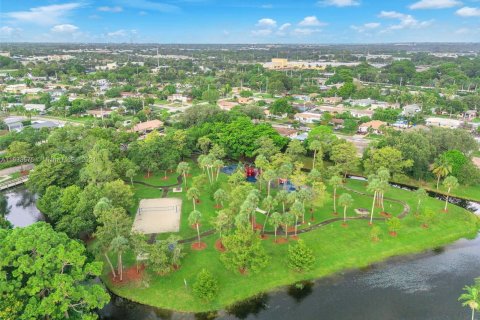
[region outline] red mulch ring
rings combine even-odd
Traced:
[[[249,270],[242,268],[237,269],[239,270],[240,274],[245,275],[249,272],[247,271]]]
[[[373,223],[371,222],[369,222],[369,226],[373,226]]]
[[[264,234],[261,234],[260,237],[260,239],[264,240],[268,239],[268,235]]]
[[[348,225],[347,223],[342,223],[341,226],[345,228],[349,226]]]
[[[300,238],[299,237],[294,235],[289,237],[291,238],[289,239],[296,241]]]
[[[382,212],[384,211],[380,212],[380,216],[381,215],[387,218],[391,218],[392,216],[392,215],[386,212]]]
[[[422,228],[427,229],[430,227],[426,224],[422,224]]]
[[[397,232],[396,231],[392,231],[388,233],[391,235],[389,236],[396,237],[397,236]]]
[[[315,219],[316,218],[312,217],[311,216],[310,221],[315,221]]]
[[[263,228],[263,226],[261,224],[255,223],[253,227],[255,230],[262,230]]]
[[[27,176],[29,174],[29,170],[24,170],[20,172],[21,176]]]
[[[448,213],[448,208],[447,210],[443,209],[442,210],[443,213]]]
[[[310,212],[312,213],[313,212],[313,208],[310,208]]]
[[[192,242],[191,249],[194,250],[201,251],[207,248],[207,244],[204,242],[194,242],[193,244]]]
[[[214,207],[215,209],[219,209],[222,208],[222,205],[218,204],[217,203]]]
[[[293,232],[295,231],[295,227],[293,226],[290,227],[289,226],[287,231],[288,233]]]
[[[283,244],[288,242],[288,239],[287,239],[283,237],[279,237],[281,238],[277,238],[276,242],[275,240],[274,243],[279,244]]]
[[[215,243],[215,246],[216,250],[220,251],[221,252],[225,252],[226,249],[223,244],[221,239],[217,239]]]
[[[197,205],[198,204],[201,202],[200,199],[196,199],[195,201]]]
[[[165,176],[161,179],[164,180],[168,180],[169,179],[168,175],[166,178]]]
[[[191,227],[191,228],[196,230],[197,226],[198,225],[194,224],[189,226]],[[198,226],[201,227],[201,225],[199,222]]]
[[[176,264],[172,265],[172,266],[174,270],[175,271],[179,270],[181,267],[181,265],[174,265]]]
[[[123,279],[121,282],[119,279],[118,273],[116,278],[113,278],[113,276],[111,272],[109,275],[110,279],[113,284],[117,285],[121,285],[136,281],[139,281],[143,279],[144,272],[145,268],[145,264],[142,264],[138,266],[138,272],[137,271],[137,266],[135,265],[132,266],[128,268],[123,271]]]
[[[144,178],[148,179],[149,178],[153,175],[150,173],[148,173],[144,175]]]

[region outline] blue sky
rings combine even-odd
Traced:
[[[0,0],[0,41],[68,42],[148,42],[171,43],[359,43],[443,41],[480,41],[480,0],[300,0],[290,1],[280,0],[270,1],[246,0],[242,1],[226,0],[77,0],[67,1],[47,0]]]

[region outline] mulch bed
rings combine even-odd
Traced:
[[[263,241],[264,240],[268,239],[268,235],[264,234],[261,234],[260,237]]]
[[[20,171],[21,176],[27,176],[29,174],[29,170],[22,170],[24,171]]]
[[[226,249],[223,244],[221,239],[217,239],[215,243],[215,249],[220,252],[225,252]]]
[[[342,223],[341,226],[345,228],[349,226],[348,225],[347,223]]]
[[[294,235],[289,237],[291,238],[289,239],[296,241],[300,238],[299,237]]]
[[[382,212],[384,211],[380,212],[380,216],[381,215],[387,218],[391,218],[392,216],[392,215],[386,212]]]
[[[446,210],[444,209],[440,210],[444,213],[448,213],[448,209]]]
[[[240,274],[245,275],[249,272],[247,271],[249,270],[242,268],[237,269],[239,270]]]
[[[201,251],[207,248],[207,244],[204,242],[194,242],[193,244],[192,242],[191,248],[192,250]]]
[[[428,225],[424,224],[423,223],[421,227],[425,229],[428,229],[430,227]]]
[[[255,230],[262,230],[263,228],[263,226],[261,224],[255,223],[253,227]]]
[[[287,231],[288,233],[293,232],[295,231],[295,227],[293,226],[290,227],[289,226]]]
[[[140,281],[143,279],[145,268],[146,268],[144,264],[140,264],[138,267],[138,273],[137,271],[137,267],[138,266],[134,265],[128,268],[123,271],[123,279],[121,282],[119,279],[118,273],[116,278],[113,278],[113,274],[111,272],[109,275],[111,282],[116,285],[123,285],[128,283]]]
[[[279,237],[275,242],[274,240],[274,243],[279,244],[283,244],[288,242],[288,239],[287,239],[283,237]]]
[[[197,229],[197,225],[195,224],[189,226],[191,227],[191,228],[196,230]],[[199,229],[201,226],[200,222],[198,225]]]
[[[397,232],[396,231],[392,231],[388,233],[391,235],[389,236],[396,237],[397,236]]]

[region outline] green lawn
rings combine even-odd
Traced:
[[[105,275],[103,279],[108,287],[116,294],[137,302],[158,307],[188,312],[199,312],[224,308],[236,302],[262,292],[268,291],[303,280],[319,278],[342,270],[367,266],[372,263],[394,256],[419,252],[447,244],[460,238],[475,235],[479,225],[478,218],[460,207],[449,205],[449,213],[440,213],[444,203],[429,197],[425,204],[438,213],[434,221],[429,229],[423,229],[419,220],[412,213],[402,220],[402,226],[396,238],[389,236],[385,222],[374,222],[382,228],[381,241],[375,242],[370,241],[370,232],[371,228],[365,220],[348,221],[348,228],[343,228],[340,222],[333,223],[300,236],[315,253],[316,263],[311,271],[303,273],[294,272],[286,268],[287,244],[275,245],[271,237],[262,243],[270,258],[268,266],[258,274],[241,275],[227,270],[219,259],[220,253],[214,249],[214,242],[218,236],[214,235],[203,238],[209,247],[203,251],[192,251],[187,243],[185,247],[187,254],[180,269],[165,276],[159,276],[147,270],[146,281],[139,284],[112,285]],[[203,267],[214,274],[219,283],[220,289],[218,297],[212,303],[206,303],[192,296],[191,287],[197,274]],[[211,227],[209,219],[214,216],[213,201],[204,193],[198,208],[203,214],[202,228],[203,232]],[[184,237],[196,234],[185,221],[194,204],[184,198],[180,234]],[[384,196],[405,201],[414,209],[416,203],[410,191],[390,188]],[[372,198],[340,189],[339,193],[348,192],[355,198],[355,205],[347,211],[349,216],[354,216],[353,209],[360,207],[370,208]],[[333,216],[331,195],[324,206],[315,208],[316,223]],[[159,197],[159,190],[136,185],[135,197]],[[402,210],[402,206],[386,200],[386,211],[397,216]],[[349,180],[347,187],[361,191],[365,190],[365,183],[361,181]],[[124,259],[127,266],[134,264],[133,256],[128,252]],[[221,185],[225,184],[226,176],[221,176]],[[257,219],[261,222],[261,216],[257,214]],[[105,274],[109,269],[105,265]],[[185,197],[184,192],[180,196]]]

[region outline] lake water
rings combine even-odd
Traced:
[[[44,217],[36,207],[36,202],[37,198],[36,195],[27,190],[25,186],[22,185],[8,190],[3,193],[7,198],[9,210],[6,216],[7,220],[11,222],[15,227],[22,227],[27,226],[35,222],[44,220]]]

